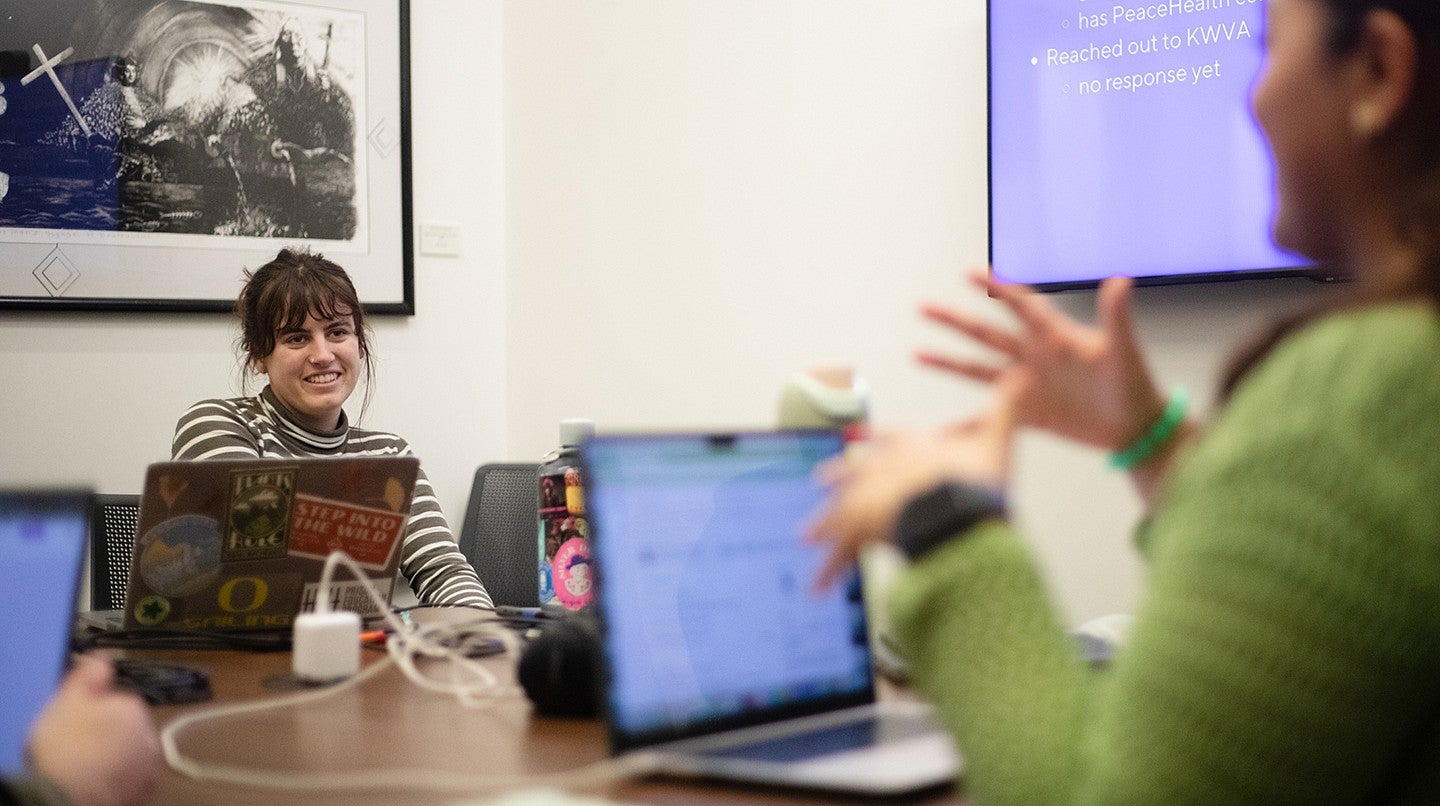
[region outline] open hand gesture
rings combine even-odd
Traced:
[[[983,270],[972,272],[970,281],[1009,308],[1019,320],[1019,331],[1004,329],[953,307],[935,303],[922,304],[921,311],[926,318],[947,327],[966,338],[1000,354],[1001,363],[971,360],[931,349],[917,352],[920,363],[990,385],[1004,381],[1014,389],[1017,424],[1046,430],[1078,442],[1108,450],[1124,448],[1161,416],[1167,402],[1152,380],[1137,341],[1130,305],[1132,279],[1114,277],[1103,282],[1097,300],[1099,327],[1089,327],[1076,322],[1030,288],[1000,283]]]

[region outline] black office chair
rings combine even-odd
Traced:
[[[539,605],[538,574],[538,463],[491,463],[479,467],[475,474],[459,541],[459,548],[475,569],[496,605],[534,607]]]
[[[92,504],[90,546],[91,580],[91,608],[96,610],[123,609],[137,534],[140,495],[94,495]]]

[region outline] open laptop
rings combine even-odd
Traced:
[[[24,770],[24,748],[31,726],[58,685],[68,656],[78,582],[80,578],[88,532],[90,495],[84,491],[0,491],[0,632],[8,646],[0,665],[6,695],[0,698],[0,775],[16,775]]]
[[[929,707],[912,701],[876,703],[864,607],[857,573],[824,595],[811,588],[824,548],[805,545],[800,533],[825,496],[814,479],[816,465],[844,449],[838,431],[784,431],[722,434],[604,435],[587,440],[581,451],[598,581],[597,599],[606,672],[606,719],[613,751],[644,753],[647,770],[890,797],[950,782],[959,773],[959,758],[948,735],[938,728]]]
[[[418,471],[416,457],[382,456],[347,456],[330,458],[225,459],[155,463],[147,469],[123,615],[105,611],[87,616],[86,623],[107,628],[216,631],[289,629],[298,613],[314,609],[325,558],[336,548],[355,558],[387,603],[399,565],[400,550]],[[374,603],[347,569],[335,572],[330,591],[331,606],[378,616]]]

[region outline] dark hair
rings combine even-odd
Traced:
[[[240,321],[241,331],[238,346],[244,364],[243,375],[247,379],[257,363],[273,353],[279,331],[300,328],[309,314],[323,320],[352,316],[366,382],[361,417],[368,406],[371,392],[370,380],[375,374],[370,345],[370,330],[353,283],[343,268],[318,253],[285,248],[276,257],[253,271],[245,270],[245,283],[235,305],[235,312]]]
[[[1369,13],[1388,10],[1402,20],[1415,38],[1417,49],[1416,75],[1411,97],[1404,111],[1378,144],[1385,155],[1382,165],[1383,177],[1405,203],[1398,211],[1400,232],[1421,251],[1423,273],[1414,289],[1440,302],[1440,250],[1436,230],[1440,223],[1440,4],[1433,0],[1323,0],[1331,15],[1330,48],[1337,55],[1351,52],[1359,44]]]
[[[1440,307],[1440,206],[1440,0],[1317,0],[1329,16],[1328,48],[1336,57],[1350,53],[1360,45],[1369,14],[1385,10],[1395,15],[1407,25],[1417,44],[1416,80],[1407,107],[1375,144],[1382,155],[1380,166],[1382,178],[1402,203],[1396,206],[1396,229],[1420,254],[1419,272],[1410,286],[1372,291],[1368,297],[1355,293],[1339,301],[1329,301],[1313,309],[1281,319],[1233,355],[1219,386],[1219,400],[1226,401],[1237,386],[1286,336],[1323,315],[1390,299],[1422,297]],[[1336,267],[1343,273],[1347,267]]]

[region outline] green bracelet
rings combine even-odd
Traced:
[[[1167,406],[1161,416],[1150,428],[1127,447],[1110,455],[1108,461],[1109,467],[1125,470],[1132,470],[1149,458],[1172,438],[1184,421],[1188,405],[1188,392],[1182,388],[1177,388],[1172,392]]]

